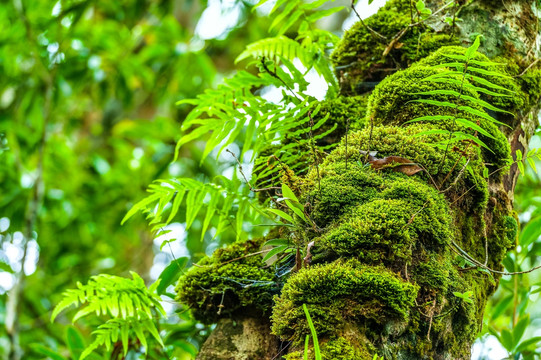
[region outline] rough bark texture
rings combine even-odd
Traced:
[[[233,359],[246,360],[257,360],[275,357],[279,350],[279,342],[276,336],[273,336],[270,331],[270,322],[265,318],[259,318],[247,317],[234,320],[230,319],[220,319],[215,329],[203,346],[198,357],[199,360]]]
[[[341,86],[341,96],[323,105],[332,121],[341,122],[356,114],[351,131],[314,171],[302,176],[289,173],[283,179],[301,199],[319,230],[308,227],[288,235],[308,240],[298,244],[305,252],[309,241],[315,242],[310,248],[311,262],[290,276],[283,276],[282,269],[265,268],[258,256],[242,257],[260,249],[263,240],[248,241],[220,250],[182,278],[177,288],[180,300],[191,305],[197,318],[209,323],[218,321],[218,325],[199,355],[199,359],[275,359],[279,351],[276,335],[289,345],[287,359],[302,359],[304,337],[310,333],[302,306],[306,304],[318,333],[324,359],[372,359],[375,354],[388,359],[469,359],[471,346],[480,329],[487,298],[497,289],[499,274],[478,270],[486,267],[499,271],[506,252],[515,245],[518,226],[511,202],[517,175],[517,165],[504,169],[517,149],[524,151],[538,123],[541,77],[540,66],[527,67],[539,56],[538,23],[530,1],[475,1],[464,7],[442,8],[447,1],[426,1],[436,16],[414,26],[418,20],[408,0],[392,0],[376,15],[348,31],[332,56]],[[462,84],[445,84],[423,81],[446,70],[436,65],[450,62],[450,56],[462,56],[477,34],[484,34],[486,39],[480,50],[492,60],[505,63],[506,67],[478,66],[510,77],[505,78],[479,73],[482,78],[513,92],[513,97],[498,97],[464,87],[463,83],[474,84],[474,78],[462,78]],[[464,141],[444,149],[433,146],[448,137],[426,130],[456,129],[450,121],[407,123],[414,118],[433,115],[464,117],[482,127],[487,134],[474,132],[491,150]],[[489,102],[510,113],[493,113],[468,100],[435,96],[436,100],[454,102],[473,107],[507,125],[499,127],[485,118],[416,102],[420,93],[443,89],[452,90]],[[369,152],[375,152],[378,158],[400,157],[420,166],[424,170],[410,176],[396,166],[371,168]],[[458,28],[452,28],[441,21],[441,15],[462,18]],[[468,255],[482,266],[471,266],[460,261]],[[472,58],[480,64],[489,60],[485,55],[477,54]],[[471,293],[468,301],[456,295]],[[271,318],[273,336],[266,321]]]

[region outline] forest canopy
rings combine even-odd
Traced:
[[[254,358],[316,359],[469,358],[539,359],[541,355],[541,270],[541,176],[541,129],[539,122],[541,88],[540,37],[541,3],[537,0],[512,1],[366,0],[352,1],[187,0],[76,0],[38,1],[17,0],[0,4],[0,311],[0,353],[4,359],[207,359]]]

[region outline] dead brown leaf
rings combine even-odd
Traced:
[[[380,159],[374,158],[368,161],[373,169],[378,170],[382,170],[386,168],[390,168],[394,171],[400,172],[405,174],[411,176],[423,170],[419,165],[405,158],[398,156],[390,156]]]

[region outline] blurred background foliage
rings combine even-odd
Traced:
[[[185,257],[188,265],[222,245],[234,241],[236,234],[230,230],[214,240],[209,233],[201,242],[201,224],[197,219],[188,232],[182,223],[172,223],[170,234],[155,239],[143,217],[138,214],[120,227],[121,220],[134,203],[145,196],[145,189],[156,178],[189,177],[204,181],[219,175],[231,174],[236,161],[226,154],[200,162],[204,143],[196,142],[183,147],[177,161],[171,163],[182,120],[190,109],[188,105],[176,106],[177,101],[195,96],[243,67],[233,61],[249,44],[268,35],[269,19],[263,11],[251,11],[256,0],[74,0],[42,1],[14,0],[0,3],[0,238],[0,355],[7,359],[78,359],[96,325],[95,320],[81,320],[73,327],[66,316],[50,323],[51,312],[64,290],[99,273],[127,276],[134,270],[150,284],[173,259]],[[534,273],[504,279],[487,312],[483,336],[476,350],[479,358],[490,353],[491,341],[515,358],[536,358],[530,343],[527,353],[519,348],[524,340],[541,336],[541,313],[538,300],[541,287],[541,273]],[[541,255],[541,177],[530,169],[517,186],[516,205],[524,230],[530,225],[529,237],[507,258],[506,266],[509,271],[525,270],[536,263]],[[193,321],[182,306],[166,300],[163,304],[169,315],[160,326],[166,347],[149,352],[148,358],[192,359],[209,330]],[[349,12],[341,11],[321,25],[340,35]],[[262,230],[245,225],[246,232],[255,237]],[[127,358],[136,359],[141,355],[132,351]],[[177,238],[162,249],[162,244],[169,238]]]

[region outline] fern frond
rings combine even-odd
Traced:
[[[163,231],[163,228],[172,222],[182,205],[185,204],[185,214],[186,230],[189,230],[203,207],[206,208],[201,231],[202,240],[214,218],[218,223],[214,237],[219,235],[226,227],[232,210],[236,207],[237,211],[235,216],[239,222],[251,215],[249,207],[245,205],[249,202],[249,189],[243,186],[237,178],[230,180],[220,175],[215,180],[223,185],[215,183],[205,183],[189,178],[181,178],[173,180],[157,180],[149,186],[150,195],[133,206],[122,221],[123,223],[137,212],[146,213],[152,227],[152,231]]]
[[[255,42],[248,45],[244,51],[236,58],[235,63],[237,63],[249,57],[258,58],[263,57],[278,62],[278,55],[293,62],[294,58],[299,58],[303,64],[309,63],[310,59],[313,55],[310,50],[302,47],[301,44],[296,41],[285,36],[278,36],[276,37],[266,38]]]
[[[505,91],[512,94],[514,91],[493,83],[484,78],[468,73],[466,75],[466,79],[477,83],[483,85],[488,88],[496,90]],[[441,73],[430,76],[422,81],[429,81],[435,79],[441,78],[446,79],[451,75],[455,75],[462,76],[464,73],[457,71],[446,71]]]
[[[51,322],[58,316],[58,314],[72,305],[76,306],[87,304],[87,306],[78,311],[74,317],[73,322],[90,314],[103,315],[108,314],[113,317],[120,317],[124,319],[130,317],[134,317],[138,318],[140,313],[145,313],[148,317],[152,317],[152,308],[160,313],[165,314],[158,295],[148,290],[143,281],[136,273],[132,272],[132,279],[103,274],[97,275],[90,278],[89,282],[85,285],[78,283],[76,289],[69,289],[63,293],[63,299],[55,308],[51,316]]]
[[[164,345],[154,322],[151,318],[146,318],[142,313],[138,319],[130,318],[124,319],[114,318],[101,325],[92,333],[95,337],[94,341],[84,350],[80,357],[80,360],[84,359],[101,346],[105,346],[106,350],[110,351],[112,346],[120,340],[122,344],[124,357],[127,354],[130,341],[130,337],[138,339],[141,344],[148,353],[148,342],[144,332],[148,332],[163,348]]]

